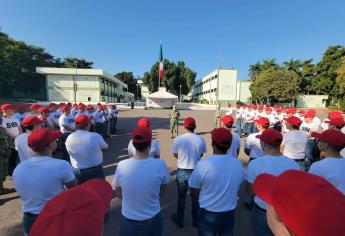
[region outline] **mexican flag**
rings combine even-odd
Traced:
[[[164,77],[164,73],[163,60],[163,56],[162,43],[160,46],[159,64],[159,78],[161,81]]]

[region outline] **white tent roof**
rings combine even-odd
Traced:
[[[158,91],[148,95],[147,97],[149,98],[153,98],[168,99],[177,99],[178,97],[173,94],[167,92],[163,90],[159,90],[161,91]]]

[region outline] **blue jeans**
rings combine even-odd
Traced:
[[[84,169],[79,169],[73,168],[74,173],[76,177],[78,185],[79,185],[91,179],[98,178],[105,179],[105,176],[103,168],[101,164],[95,167]]]
[[[243,122],[242,118],[240,118],[236,120],[236,131],[241,137],[242,129],[242,120]]]
[[[199,236],[216,236],[214,235],[223,236],[233,236],[234,226],[235,219],[234,210],[226,212],[222,212],[218,213],[211,212],[204,209],[200,209],[199,216],[199,223],[198,228]]]
[[[316,143],[317,142],[313,139],[308,139],[306,146],[305,154],[306,160],[306,169],[309,169],[310,166],[315,160],[316,159],[314,155],[314,151]]]
[[[252,228],[253,236],[274,236],[269,227],[268,224],[266,216],[266,212],[254,206],[254,207],[251,214],[251,224]]]
[[[252,122],[248,123],[246,123],[245,130],[246,135],[248,135],[254,133],[254,123]]]
[[[67,139],[70,134],[71,133],[63,133],[61,137],[60,137],[62,148],[62,159],[65,160],[70,163],[70,157],[68,151],[67,151],[65,143]]]
[[[131,220],[126,218],[122,215],[121,217],[119,231],[119,236],[162,236],[163,222],[161,214],[162,213],[158,213],[157,215],[152,218],[148,220],[143,221],[139,221]]]
[[[184,218],[185,205],[187,192],[188,188],[188,181],[191,175],[193,170],[191,168],[190,170],[184,169],[177,169],[176,179],[177,185],[178,194],[177,211],[177,220],[182,223]],[[191,198],[192,206],[192,214],[193,222],[197,222],[197,217],[199,209],[199,206],[198,199]]]
[[[24,213],[23,217],[23,221],[24,235],[29,235],[29,233],[38,216],[39,215],[28,213]]]
[[[101,135],[104,139],[106,138],[106,134],[105,123],[95,123],[95,132],[96,132]]]

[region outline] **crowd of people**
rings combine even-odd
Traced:
[[[304,111],[292,108],[249,105],[245,107],[239,105],[234,109],[229,105],[224,117],[219,108],[216,112],[216,127],[211,133],[212,155],[203,158],[207,150],[205,138],[195,132],[198,122],[191,116],[183,120],[184,133],[176,137],[171,144],[171,152],[177,163],[176,180],[178,197],[176,211],[170,218],[180,228],[184,228],[184,215],[188,189],[191,195],[193,225],[201,236],[234,234],[235,212],[238,202],[238,194],[241,184],[245,182],[247,194],[252,197],[245,205],[251,209],[251,223],[253,236],[270,235],[330,235],[341,236],[345,235],[343,220],[345,216],[345,122],[341,111],[330,111],[326,120],[320,121],[315,110]],[[4,188],[2,182],[9,173],[23,205],[23,225],[25,235],[102,235],[103,225],[112,200],[121,199],[122,211],[118,232],[120,236],[162,236],[163,224],[160,201],[171,178],[166,162],[161,159],[159,143],[152,136],[150,120],[144,117],[139,119],[128,146],[128,158],[118,163],[111,185],[106,182],[103,167],[103,150],[109,148],[106,139],[108,130],[112,133],[116,132],[117,111],[115,105],[106,106],[99,104],[95,106],[80,104],[51,104],[46,107],[32,104],[26,114],[24,106],[1,105],[3,114],[0,124],[0,155],[1,193],[8,193],[14,190]],[[243,149],[250,159],[246,169],[238,158],[242,136],[246,136]],[[55,156],[58,145],[61,145],[62,157]],[[180,119],[180,113],[170,118]],[[17,154],[21,162],[17,166]]]

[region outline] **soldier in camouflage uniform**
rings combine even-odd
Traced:
[[[14,144],[13,141],[6,131],[1,125],[0,128],[0,194],[5,194],[9,193],[14,192],[14,189],[5,189],[2,183],[6,180],[6,176],[8,175],[8,163],[11,152],[12,151],[10,150],[14,148]],[[0,124],[2,121],[1,116],[0,118]]]
[[[218,106],[215,114],[215,128],[219,128],[217,127],[221,125],[221,124],[220,120],[222,115],[222,111],[220,110],[220,106]]]
[[[173,110],[170,115],[170,126],[171,138],[175,137],[174,136],[174,130],[176,134],[177,137],[178,135],[178,120],[180,116],[179,112],[176,106],[173,106]]]

